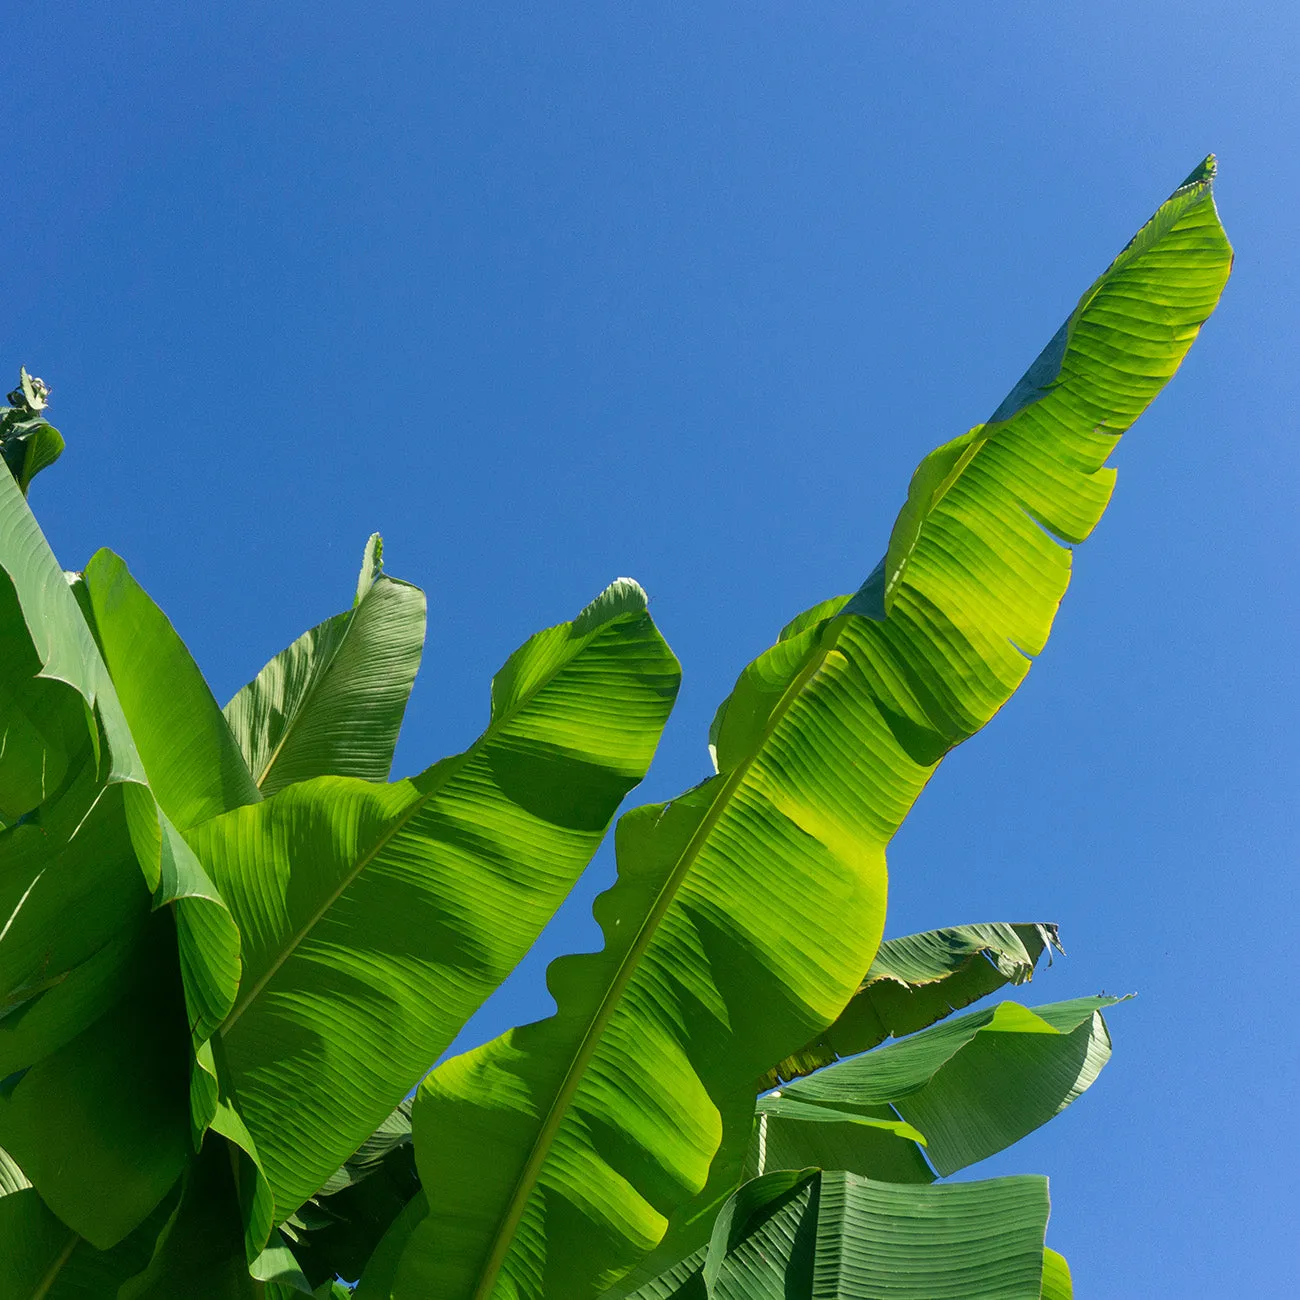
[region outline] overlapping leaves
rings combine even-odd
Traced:
[[[532,942],[589,860],[618,804],[647,768],[678,686],[679,668],[646,612],[644,592],[622,580],[570,623],[540,633],[512,656],[494,682],[490,726],[471,749],[408,780],[383,785],[353,777],[323,776],[289,785],[271,798],[201,824],[189,834],[237,918],[243,939],[243,973],[238,997],[220,1032],[220,1057],[229,1097],[251,1133],[281,1220],[315,1192],[413,1085]]]
[[[549,972],[558,1014],[441,1066],[422,1088],[415,1112],[418,1159],[431,1211],[406,1245],[396,1293],[464,1299],[596,1295],[657,1246],[681,1253],[737,1178],[749,1134],[752,1081],[823,1031],[842,1012],[875,954],[884,912],[884,847],[944,754],[984,724],[1015,690],[1044,644],[1071,570],[1068,543],[1084,540],[1102,514],[1115,481],[1105,462],[1116,441],[1171,376],[1218,299],[1232,259],[1210,196],[1211,162],[1183,184],[1100,278],[992,420],[931,455],[917,471],[883,563],[855,596],[814,608],[744,673],[711,734],[719,775],[670,804],[627,813],[618,826],[619,883],[595,907],[606,940],[603,952],[564,959]],[[497,1154],[485,1171],[481,1151]]]
[[[1048,1196],[1045,1178],[1025,1176],[962,1184],[902,1187],[833,1171],[802,1170],[771,1173],[743,1185],[724,1206],[707,1246],[634,1293],[634,1300],[1038,1300],[1043,1293]]]
[[[677,670],[634,584],[619,582],[574,621],[533,637],[495,678],[489,728],[471,749],[406,781],[385,781],[423,635],[423,596],[381,574],[373,538],[352,609],[303,634],[221,711],[174,630],[114,555],[102,551],[70,588],[24,503],[27,482],[62,446],[40,413],[45,391],[26,375],[0,433],[10,474],[0,474],[0,1128],[24,1173],[0,1181],[0,1241],[22,1239],[20,1286],[57,1296],[83,1276],[138,1296],[173,1294],[196,1278],[251,1292],[245,1252],[270,1296],[305,1282],[275,1223],[303,1243],[324,1203],[368,1187],[376,1212],[354,1206],[319,1267],[358,1268],[383,1223],[405,1205],[372,1259],[361,1294],[519,1299],[625,1294],[666,1265],[682,1294],[894,1295],[904,1255],[887,1258],[893,1215],[931,1294],[1068,1294],[1068,1274],[1043,1247],[1035,1190],[1014,1180],[977,1192],[925,1186],[930,1168],[957,1169],[1039,1123],[1089,1084],[1109,1048],[1096,1000],[1030,1012],[1007,1003],[857,1056],[1027,974],[1054,934],[1040,927],[990,928],[877,952],[884,912],[884,847],[941,758],[1004,704],[1044,642],[1069,575],[1068,543],[1086,538],[1110,496],[1109,450],[1177,366],[1220,292],[1231,258],[1209,195],[1210,165],[1178,190],[1094,286],[992,420],[929,456],[918,470],[882,563],[854,597],[826,601],[799,618],[742,675],[709,734],[718,775],[669,804],[633,811],[618,826],[619,883],[596,903],[606,947],[551,968],[557,1015],[443,1065],[422,1088],[415,1113],[421,1191],[400,1141],[341,1187],[332,1177],[533,941],[588,859],[621,798],[645,771],[677,686]],[[830,1152],[873,1176],[891,1150],[893,1190],[847,1172],[777,1171],[740,1187],[745,1165],[825,1163]],[[759,1147],[751,1149],[755,1082],[808,1076],[759,1101]],[[215,1136],[193,1150],[210,1123],[249,1155],[241,1166]]]
[[[762,1091],[802,1076],[844,1057],[868,1050],[891,1036],[898,1037],[921,1029],[1009,983],[1017,985],[1032,978],[1034,967],[1045,950],[1062,951],[1054,924],[999,924],[957,926],[884,941],[864,979],[841,1015],[818,1038],[768,1072],[759,1084]]]
[[[897,1042],[835,1064],[759,1099],[749,1164],[751,1172],[829,1165],[893,1182],[927,1182],[934,1178],[925,1161],[944,1177],[1006,1148],[1061,1112],[1091,1086],[1111,1055],[1110,1035],[1100,1012],[1120,999],[1097,996],[1030,1009],[1009,1001],[948,1020]]]

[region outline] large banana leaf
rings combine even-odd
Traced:
[[[83,612],[91,613],[88,594],[82,609],[12,477],[0,473],[0,564],[12,585],[15,603],[3,610],[7,637],[25,627],[28,659],[37,667],[29,683],[34,692],[59,683],[79,695],[101,783],[121,783],[124,813],[134,850],[156,905],[173,904],[189,1015],[196,1043],[204,1041],[231,1005],[238,979],[238,933],[215,890],[150,787],[149,777],[105,664]],[[61,761],[57,737],[47,728],[46,761]],[[182,769],[169,769],[165,776],[184,776]],[[65,709],[63,734],[67,734],[68,713]],[[212,746],[198,746],[204,757]]]
[[[534,940],[593,853],[622,797],[643,777],[676,694],[680,669],[647,614],[644,592],[621,579],[571,622],[538,634],[513,655],[494,680],[490,726],[471,749],[408,780],[382,785],[354,778],[322,777],[288,786],[269,799],[206,822],[189,833],[240,923],[244,970],[237,1000],[221,1030],[221,1057],[231,1102],[246,1124],[274,1193],[276,1218],[282,1221],[320,1187],[412,1087]]]
[[[1024,1176],[982,1182],[924,1187],[896,1186],[839,1172],[803,1170],[773,1173],[743,1185],[722,1209],[707,1247],[634,1293],[641,1300],[1039,1300],[1044,1278],[1044,1238],[1049,1210],[1046,1179]]]
[[[1034,969],[1044,950],[1061,950],[1056,925],[995,923],[944,928],[884,941],[860,987],[839,1017],[816,1040],[782,1062],[759,1082],[763,1091],[817,1070],[841,1058],[868,1050],[886,1039],[917,1031],[1011,983],[1017,985],[1032,979]]]
[[[1085,539],[1106,507],[1115,475],[1104,463],[1119,437],[1170,377],[1218,300],[1232,257],[1211,199],[1209,162],[1182,185],[1093,287],[992,420],[929,456],[917,471],[883,563],[853,598],[816,606],[744,673],[711,734],[719,775],[670,804],[627,813],[618,826],[619,881],[595,906],[606,939],[603,952],[562,959],[549,972],[558,1014],[444,1064],[422,1085],[414,1114],[417,1156],[431,1214],[412,1233],[398,1277],[398,1294],[451,1300],[591,1296],[612,1285],[660,1242],[669,1261],[689,1251],[738,1177],[750,1131],[754,1080],[823,1031],[843,1010],[875,955],[884,914],[884,848],[944,754],[983,725],[1006,702],[1043,646],[1070,574],[1069,542]]]
[[[382,782],[388,778],[404,711],[419,664],[425,631],[425,597],[417,587],[381,575],[382,542],[376,533],[367,546],[354,607],[312,628],[274,658],[224,707],[225,716],[263,795],[269,795],[287,785],[321,775],[342,775]]]
[[[240,934],[223,900],[181,832],[231,809],[260,801],[260,794],[226,722],[201,673],[170,622],[114,553],[102,549],[89,562],[75,589],[112,679],[111,697],[121,716],[120,728],[148,782],[148,789],[127,786],[127,816],[135,847],[160,902],[176,900],[177,943],[195,1052],[191,1098],[195,1142],[219,1114],[216,1075],[209,1039],[232,1007],[240,973]]]
[[[893,1182],[929,1182],[932,1177],[922,1158],[919,1143],[936,1171],[944,1177],[1008,1147],[1061,1112],[1090,1087],[1110,1057],[1111,1042],[1100,1010],[1120,1000],[1099,996],[1043,1006],[1031,1010],[1011,1001],[961,1016],[865,1054],[838,1063],[758,1100],[758,1121],[750,1152],[750,1172],[817,1166],[844,1169]]]

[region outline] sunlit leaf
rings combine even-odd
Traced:
[[[719,775],[670,804],[631,811],[618,824],[619,883],[596,902],[604,951],[561,959],[548,974],[558,1013],[440,1066],[421,1087],[414,1115],[417,1158],[431,1213],[411,1234],[397,1282],[399,1296],[469,1300],[591,1297],[612,1286],[658,1245],[665,1265],[691,1251],[738,1179],[750,1138],[754,1081],[823,1032],[845,1007],[877,952],[885,908],[884,848],[944,755],[989,720],[1019,685],[1046,639],[1070,575],[1070,543],[1085,539],[1104,511],[1115,479],[1105,462],[1119,437],[1170,378],[1219,298],[1232,257],[1212,202],[1208,162],[1182,185],[1093,287],[993,419],[931,455],[917,471],[884,560],[855,596],[815,606],[744,673],[710,733]]]
[[[680,669],[648,616],[644,593],[633,583],[620,580],[570,623],[541,632],[512,656],[494,680],[489,727],[470,749],[410,779],[383,785],[353,778],[321,777],[287,786],[269,799],[204,823],[189,834],[241,925],[244,970],[237,1000],[221,1029],[219,1054],[228,1070],[231,1101],[246,1123],[274,1193],[276,1218],[282,1221],[320,1187],[412,1087],[531,944],[594,852],[618,804],[647,769],[677,690]]]

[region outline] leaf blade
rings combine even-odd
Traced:
[[[414,1116],[418,1159],[432,1211],[407,1246],[397,1292],[484,1300],[493,1294],[594,1296],[680,1224],[677,1249],[739,1174],[754,1079],[836,1018],[869,965],[881,934],[884,847],[944,754],[990,719],[1016,689],[1046,638],[1070,574],[1070,553],[1044,529],[1075,541],[1086,537],[1108,502],[1114,474],[1103,465],[1117,438],[1174,371],[1223,289],[1232,256],[1204,180],[1180,190],[1094,287],[1059,342],[1060,362],[1034,397],[934,454],[919,470],[885,560],[852,599],[816,609],[747,672],[711,734],[720,775],[668,806],[630,812],[619,826],[620,881],[596,904],[606,949],[555,963],[549,975],[558,1015],[443,1065],[422,1085]],[[505,1154],[499,1168],[465,1177],[482,1142]],[[1150,338],[1127,321],[1159,318]],[[626,1101],[611,1100],[609,1078],[619,1078]],[[1135,292],[1146,297],[1125,316],[1124,299]]]

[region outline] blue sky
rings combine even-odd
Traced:
[[[891,933],[975,920],[1059,920],[1069,954],[1029,989],[1030,1001],[1138,990],[1111,1018],[1117,1054],[1095,1089],[1071,1111],[990,1166],[1053,1178],[1052,1243],[1071,1257],[1080,1298],[1267,1294],[1292,1270],[1300,1051],[1291,994],[1296,862],[1297,250],[1300,10],[1215,3],[686,5],[225,5],[208,10],[124,0],[110,7],[51,3],[8,44],[5,365],[43,375],[70,449],[33,491],[34,505],[65,567],[113,546],[171,615],[223,701],[300,630],[348,604],[367,533],[384,532],[389,570],[429,591],[430,638],[398,756],[405,773],[469,743],[485,721],[490,674],[527,634],[571,615],[615,575],[637,576],[686,671],[683,692],[643,797],[667,798],[706,774],[706,722],[737,672],[799,608],[857,585],[881,555],[913,466],[927,450],[988,416],[1096,275],[1170,189],[1211,149],[1220,155],[1219,205],[1239,258],[1223,302],[1176,380],[1120,447],[1113,508],[1080,554],[1053,641],[1010,706],[942,769],[891,849]],[[545,960],[594,941],[587,906],[612,869],[603,857],[557,926],[473,1028],[473,1039],[546,1012]]]

